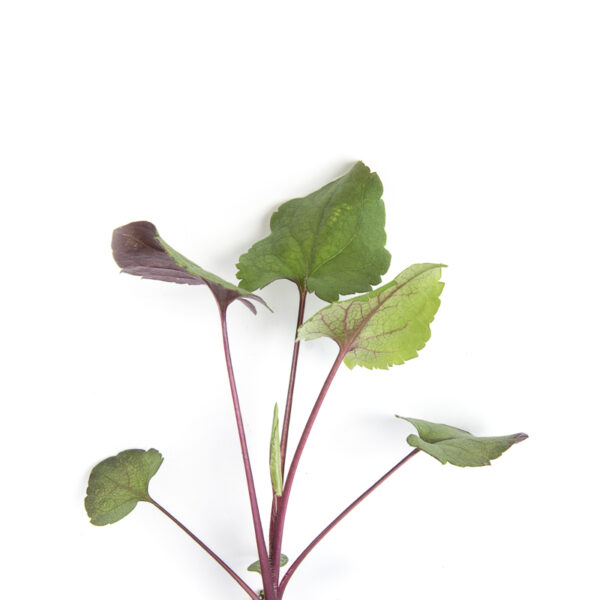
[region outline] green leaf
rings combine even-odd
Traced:
[[[432,456],[444,464],[448,462],[454,465],[462,467],[473,467],[490,465],[490,461],[497,458],[513,445],[527,439],[527,434],[521,433],[496,437],[477,437],[463,430],[446,425],[434,423],[417,419],[399,417],[414,425],[418,432],[419,436],[412,434],[408,436],[407,441],[410,445]]]
[[[261,574],[260,561],[257,560],[248,567],[247,570],[251,572],[256,572],[260,574]],[[280,556],[280,567],[284,567],[288,562],[288,558],[286,555],[282,554]]]
[[[274,409],[272,429],[270,444],[270,472],[273,491],[276,496],[282,496],[282,470],[280,448],[279,423],[278,412],[278,406],[276,402]]]
[[[341,295],[372,290],[371,286],[379,283],[390,265],[390,254],[385,248],[385,209],[381,197],[383,189],[379,177],[359,161],[347,174],[305,197],[291,200],[281,205],[270,220],[271,234],[255,244],[239,259],[237,276],[242,286],[250,291],[262,288],[275,280],[286,279],[296,283],[303,290],[314,293],[325,301],[335,301]]]
[[[133,510],[139,501],[152,501],[148,493],[149,480],[155,475],[163,461],[161,454],[155,448],[147,451],[136,449],[124,451],[112,457],[105,459],[93,468],[90,475],[85,502],[85,507],[92,524],[100,526],[117,522]]]
[[[324,336],[333,339],[339,346],[347,366],[351,369],[356,365],[372,368],[387,368],[417,356],[417,351],[423,348],[430,336],[430,325],[440,304],[439,298],[444,284],[440,281],[442,264],[415,264],[398,275],[394,280],[367,294],[343,301],[333,303],[318,312],[298,329],[298,339],[309,340]]]
[[[114,259],[124,272],[144,278],[191,285],[207,285],[223,309],[235,300],[239,300],[256,314],[256,309],[250,300],[266,304],[262,299],[246,290],[232,284],[198,266],[168,245],[158,234],[156,227],[148,221],[138,221],[118,228],[113,232],[112,245]]]

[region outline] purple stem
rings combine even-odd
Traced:
[[[233,402],[236,422],[239,436],[250,502],[261,572],[266,600],[277,600],[277,580],[273,579],[262,526],[247,444],[232,363],[226,321],[226,308],[220,308],[220,315],[226,364]]]
[[[282,426],[282,432],[280,445],[282,478],[284,478],[285,472],[285,464],[292,406],[295,384],[299,353],[300,343],[296,338],[298,329],[303,324],[307,292],[298,286],[300,296],[297,321],[294,337],[294,344],[287,396],[286,399],[285,411]],[[275,523],[279,505],[279,498],[273,493],[270,522],[269,542],[270,546],[271,557],[273,556],[275,539]]]
[[[296,338],[298,329],[303,324],[307,292],[299,288],[300,296],[297,323],[295,333],[295,340],[292,358],[292,362],[284,416],[282,424],[282,432],[280,448],[281,448],[281,459],[282,477],[285,473],[285,462],[291,414],[295,384],[300,343]]]
[[[279,582],[280,559],[284,525],[291,490],[300,459],[308,438],[317,416],[331,384],[344,358],[345,352],[340,350],[325,381],[313,408],[310,414],[293,457],[280,500],[275,522],[274,550],[271,557],[273,569],[273,581]]]
[[[332,529],[349,513],[368,496],[380,485],[411,458],[419,452],[419,449],[414,449],[361,495],[342,512],[324,529],[315,538],[298,557],[290,567],[283,578],[279,587],[279,598],[281,598],[291,576],[306,557],[311,551],[327,534]]]
[[[259,597],[246,582],[241,579],[222,559],[185,526],[162,506],[152,499],[150,499],[151,504],[157,508],[179,527],[212,557],[246,592],[253,600],[260,600]]]

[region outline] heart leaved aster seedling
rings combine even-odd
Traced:
[[[385,217],[381,180],[360,161],[345,175],[305,197],[287,201],[272,215],[269,235],[252,246],[238,261],[237,286],[195,264],[166,243],[151,222],[134,222],[114,230],[112,245],[114,259],[124,272],[144,278],[189,285],[204,285],[211,291],[218,308],[224,353],[250,504],[258,558],[247,570],[261,575],[262,589],[257,591],[202,541],[151,496],[148,487],[164,460],[157,450],[130,449],[103,460],[92,469],[84,505],[92,523],[99,526],[117,522],[133,510],[138,502],[147,502],[163,513],[208,553],[253,600],[281,600],[293,573],[322,538],[373,491],[417,453],[429,454],[441,462],[463,467],[484,466],[527,436],[522,433],[496,437],[477,437],[461,429],[412,418],[401,417],[416,428],[418,435],[410,434],[406,440],[413,449],[325,527],[289,565],[284,575],[280,570],[290,562],[281,549],[288,505],[299,463],[322,404],[342,363],[351,368],[386,369],[416,357],[430,338],[430,326],[440,305],[442,263],[413,264],[383,285],[379,285],[390,264],[390,253],[386,250]],[[268,307],[254,292],[281,278],[293,282],[298,290],[298,314],[283,418],[280,424],[278,405],[274,407],[269,453],[272,499],[269,531],[263,529],[230,351],[227,324],[227,309],[236,300],[256,314],[256,303]],[[325,336],[337,343],[338,352],[313,406],[286,472],[286,457],[300,343]],[[306,297],[311,292],[329,304],[305,321]]]

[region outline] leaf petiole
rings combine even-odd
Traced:
[[[260,600],[259,597],[246,582],[231,569],[228,564],[224,562],[221,558],[176,518],[156,501],[151,498],[147,501],[154,506],[165,515],[192,539],[214,559],[246,592],[253,600]]]
[[[274,548],[272,555],[274,575],[274,581],[279,581],[279,559],[281,552],[284,524],[291,491],[298,465],[309,436],[323,402],[344,358],[344,352],[340,350],[323,385],[318,397],[309,416],[293,457],[288,474],[286,478],[275,521]]]
[[[240,443],[245,473],[251,508],[254,529],[261,570],[261,574],[265,591],[266,600],[275,600],[275,584],[272,578],[272,571],[266,546],[252,471],[238,395],[232,364],[227,328],[226,313],[227,308],[219,305],[219,309],[225,358],[234,410]]]
[[[299,296],[300,294],[297,322],[294,338],[294,344],[288,389],[285,408],[284,417],[282,424],[281,445],[281,453],[282,475],[285,476],[285,463],[290,422],[297,368],[299,354],[300,342],[297,338],[298,330],[303,323],[306,303],[307,291],[299,287]]]
[[[307,292],[302,286],[298,285],[299,297],[299,301],[297,321],[294,337],[294,344],[286,402],[282,426],[280,451],[281,459],[281,471],[282,481],[285,482],[285,463],[293,399],[299,354],[300,340],[297,339],[298,331],[304,320]],[[270,554],[272,558],[274,554],[275,534],[275,524],[280,502],[280,496],[273,494],[270,519],[269,542]]]
[[[289,580],[298,567],[317,544],[349,513],[397,470],[420,451],[419,449],[414,449],[371,486],[334,519],[331,523],[320,532],[298,557],[292,564],[281,581],[279,588],[279,597],[281,598]]]

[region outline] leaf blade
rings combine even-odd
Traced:
[[[282,486],[283,488],[281,458],[279,429],[278,406],[276,402],[274,410],[270,446],[270,472],[273,491],[274,494],[279,497],[282,495]]]
[[[413,265],[406,269],[390,282],[366,294],[348,300],[335,302],[319,311],[298,329],[298,339],[310,340],[320,337],[329,337],[337,343],[344,355],[344,362],[350,369],[357,365],[369,368],[387,368],[418,356],[417,351],[424,347],[430,336],[429,327],[440,305],[439,297],[444,285],[440,280],[442,264],[424,263]]]
[[[380,282],[390,263],[390,254],[385,248],[385,209],[381,197],[383,188],[379,177],[360,161],[345,175],[303,198],[297,198],[282,204],[272,216],[270,223],[271,235],[256,243],[239,259],[237,276],[242,286],[250,290],[261,288],[278,279],[292,280],[303,290],[314,293],[323,300],[334,301],[341,295],[367,291]]]
[[[397,416],[411,423],[417,429],[418,435],[410,434],[406,440],[410,445],[430,455],[443,464],[449,463],[461,467],[468,467],[487,466],[515,444],[527,439],[527,434],[520,433],[503,436],[481,437],[475,436],[463,430],[446,425],[415,419]]]
[[[140,501],[152,502],[148,491],[149,481],[157,472],[163,461],[162,455],[154,448],[147,451],[136,449],[121,452],[98,463],[91,471],[84,504],[91,523],[100,526],[117,522],[131,512]]]
[[[248,300],[259,302],[266,306],[264,300],[246,290],[228,282],[194,263],[168,245],[159,235],[155,225],[147,221],[136,221],[113,230],[112,247],[114,259],[123,272],[144,278],[189,285],[206,285],[210,288],[219,304],[225,307],[235,300],[239,300],[256,314],[256,309]]]

